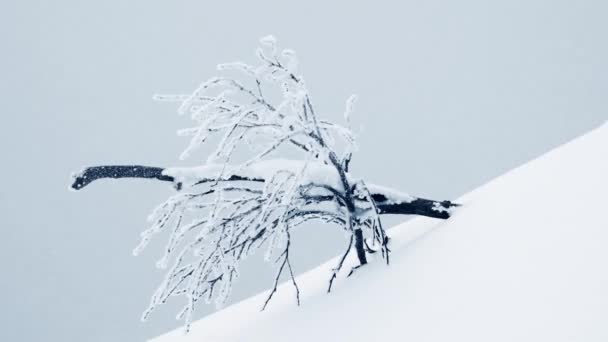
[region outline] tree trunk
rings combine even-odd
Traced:
[[[364,246],[364,240],[363,233],[361,228],[357,228],[354,232],[355,238],[355,248],[360,265],[364,265],[367,264],[366,252]]]

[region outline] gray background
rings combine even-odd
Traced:
[[[153,267],[163,242],[161,238],[140,257],[130,255],[150,210],[172,192],[166,184],[142,181],[100,182],[79,193],[67,192],[70,173],[90,164],[135,162],[156,165],[189,165],[176,160],[187,141],[173,132],[190,124],[187,118],[175,116],[173,106],[151,102],[152,93],[187,92],[215,72],[215,63],[240,59],[252,61],[258,37],[274,32],[282,45],[297,50],[319,112],[330,117],[342,114],[345,97],[354,92],[361,96],[354,116],[361,148],[353,162],[354,172],[374,182],[390,185],[413,194],[440,199],[452,199],[498,175],[604,122],[608,117],[606,96],[608,76],[607,1],[377,1],[370,2],[268,1],[3,1],[0,13],[0,99],[1,131],[0,206],[2,234],[0,241],[0,341],[139,341],[180,325],[173,318],[178,306],[173,304],[156,313],[147,325],[138,321],[163,273]],[[296,265],[299,272],[310,268],[344,248],[343,236],[329,227],[316,227],[300,233]],[[254,260],[245,269],[232,298],[238,301],[270,285],[273,268]],[[213,311],[213,307],[200,307],[199,316]]]

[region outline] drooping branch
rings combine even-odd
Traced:
[[[416,215],[442,219],[449,219],[451,209],[459,205],[448,201],[437,201],[421,198],[400,198],[396,196],[390,191],[382,187],[370,186],[371,197],[375,202],[380,215],[388,214],[403,215]],[[176,188],[180,188],[181,184],[175,182],[175,177],[163,174],[164,168],[136,165],[121,165],[119,166],[100,166],[88,167],[79,173],[73,176],[74,180],[71,186],[73,190],[80,190],[94,181],[100,179],[111,178],[115,179],[124,178],[138,178],[153,179],[175,183]],[[219,181],[252,182],[264,182],[265,180],[259,176],[251,177],[244,175],[233,174]],[[199,180],[196,184],[207,182],[217,181],[217,179],[210,178]]]
[[[347,257],[349,253],[352,248],[353,242],[353,237],[351,234],[348,246],[345,252],[341,256],[337,265],[332,271],[332,275],[329,281],[329,285],[327,290],[328,294],[331,290],[333,282],[336,278],[338,273],[342,268]]]

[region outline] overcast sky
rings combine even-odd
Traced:
[[[0,12],[0,111],[3,123],[0,136],[1,166],[0,206],[2,234],[0,241],[0,341],[139,341],[177,327],[175,303],[155,312],[148,324],[138,321],[163,273],[153,267],[164,241],[155,241],[140,258],[131,256],[150,210],[173,192],[167,184],[143,181],[99,182],[78,193],[67,192],[70,173],[88,164],[135,163],[164,166],[196,164],[197,160],[178,162],[177,157],[188,141],[175,135],[176,129],[189,126],[188,118],[176,116],[174,106],[152,102],[153,93],[189,92],[201,81],[215,74],[216,63],[236,60],[253,61],[258,38],[273,32],[281,44],[297,51],[316,106],[322,116],[340,117],[346,99],[352,92],[360,95],[353,119],[358,130],[360,150],[353,158],[353,172],[373,182],[388,185],[413,194],[436,199],[452,199],[517,166],[593,128],[608,119],[608,39],[608,2],[539,0],[482,1],[320,1],[47,1],[24,0],[4,3]],[[342,250],[345,237],[328,225],[299,232],[295,265],[300,273]],[[252,260],[235,286],[233,300],[241,300],[271,285],[273,267]],[[213,312],[213,306],[199,309],[200,316]]]

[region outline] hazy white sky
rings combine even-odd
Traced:
[[[258,38],[272,32],[283,46],[296,49],[318,110],[325,116],[340,117],[346,97],[357,92],[360,100],[353,118],[359,129],[360,150],[353,160],[353,172],[374,182],[389,185],[416,195],[449,200],[520,164],[608,120],[608,45],[606,41],[608,4],[604,1],[513,0],[509,1],[379,1],[354,3],[350,1],[216,1],[14,1],[3,5],[0,14],[0,110],[3,120],[0,148],[2,158],[0,200],[3,234],[0,240],[0,296],[0,341],[138,341],[179,325],[174,320],[176,304],[155,313],[147,325],[138,320],[162,274],[153,267],[163,241],[157,241],[140,258],[131,257],[149,210],[172,192],[166,184],[142,181],[97,183],[79,193],[68,192],[69,174],[82,166],[103,163],[137,163],[153,165],[189,165],[196,160],[177,164],[177,157],[187,142],[173,133],[190,122],[174,114],[176,108],[151,102],[152,93],[188,92],[201,81],[215,74],[216,63],[241,59],[251,62]],[[300,234],[295,267],[302,272],[342,249],[343,236],[332,228],[320,226]],[[232,299],[240,300],[270,285],[273,268],[252,260],[237,285]],[[213,307],[200,307],[200,315],[213,311]]]

